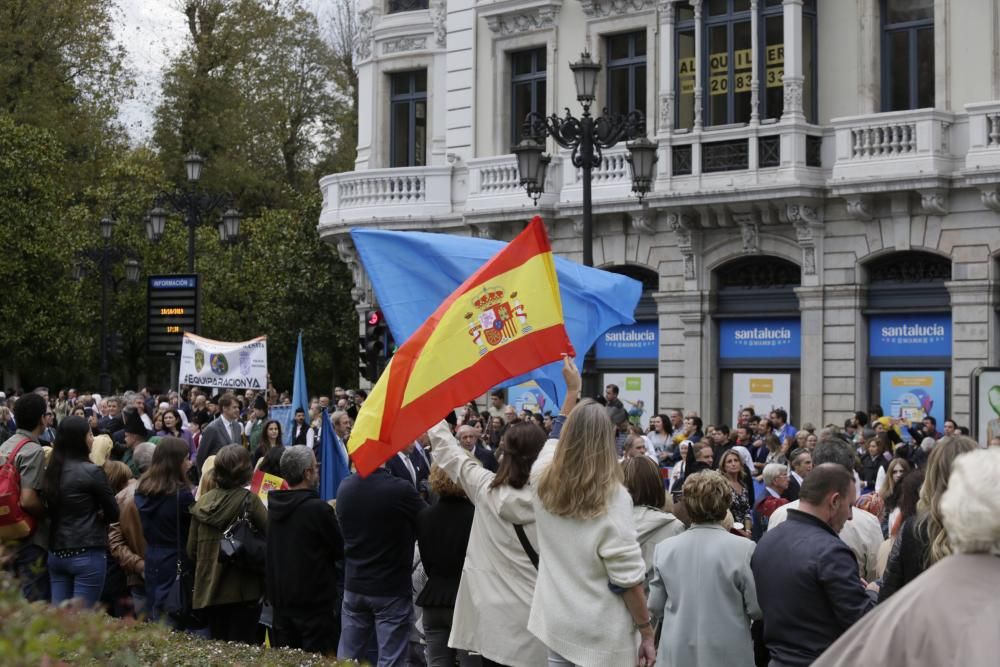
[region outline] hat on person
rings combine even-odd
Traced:
[[[267,412],[267,404],[263,396],[263,395],[258,394],[254,400],[253,404],[253,408],[260,411]]]
[[[133,411],[128,411],[124,413],[124,417],[125,423],[124,430],[125,434],[140,435],[145,438],[148,434],[147,430],[138,414]]]

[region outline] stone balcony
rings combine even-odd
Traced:
[[[895,189],[923,190],[946,187],[960,163],[961,147],[964,132],[958,131],[956,114],[932,109],[921,109],[832,119],[836,155],[829,184],[836,194],[878,192]]]
[[[424,221],[430,217],[450,215],[452,211],[452,178],[453,166],[419,167],[363,170],[323,176],[319,183],[323,198],[323,207],[320,219],[320,226],[340,226],[349,223],[387,219]]]

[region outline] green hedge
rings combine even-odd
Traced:
[[[165,667],[190,667],[243,665],[325,667],[348,664],[297,650],[275,649],[199,639],[186,634],[172,632],[162,626],[130,620],[113,619],[102,613],[55,608],[41,603],[29,603],[23,600],[14,580],[5,574],[0,579],[0,665],[7,667],[30,667],[68,665],[95,665],[114,667],[160,666]]]

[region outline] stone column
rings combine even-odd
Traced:
[[[864,300],[865,288],[856,284],[823,287],[823,364],[819,374],[822,382],[823,424],[832,423],[840,424],[856,410],[869,404],[869,381],[867,373],[867,332],[861,312]],[[803,387],[806,372],[803,367]]]
[[[668,136],[672,133],[675,98],[674,86],[676,65],[675,60],[675,32],[674,28],[675,20],[675,9],[673,0],[661,0],[659,7],[659,18],[660,22],[659,37],[659,94],[657,135]]]
[[[803,0],[783,0],[784,64],[784,105],[782,120],[804,120],[803,103],[802,97],[803,91],[803,22],[802,18],[803,6]]]
[[[971,413],[970,375],[974,369],[996,361],[998,340],[996,308],[997,304],[997,285],[991,280],[960,280],[945,282],[951,297],[953,338],[952,344],[951,393],[950,414],[960,425],[968,425]]]
[[[705,66],[705,60],[703,52],[703,0],[690,0],[694,10],[695,28],[695,77],[694,100],[695,107],[694,112],[694,131],[699,131],[703,128],[702,99],[703,92],[702,83],[702,76]]]
[[[817,424],[825,424],[823,411],[824,401],[824,324],[823,319],[824,293],[821,287],[800,287],[795,290],[799,300],[801,337],[799,422],[798,426],[808,421]]]
[[[673,328],[680,321],[680,340],[673,340],[673,353],[682,356],[672,364],[672,372],[665,371],[661,378],[661,406],[697,411],[708,424],[714,417],[714,393],[718,376],[713,370],[715,362],[708,333],[711,326],[709,292],[695,290],[682,292],[661,293],[657,299],[661,322],[661,335],[666,321],[671,321]],[[666,343],[661,339],[661,348]]]
[[[758,126],[760,121],[759,110],[759,90],[760,86],[759,75],[759,55],[760,51],[759,36],[759,0],[750,0],[751,22],[751,44],[752,58],[751,81],[751,112],[749,124],[752,126]]]

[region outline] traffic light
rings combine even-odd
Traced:
[[[358,339],[359,349],[359,374],[367,380],[370,380],[370,374],[367,365],[367,357],[365,341],[365,337],[360,335]]]
[[[378,310],[368,311],[366,318],[364,344],[366,376],[370,381],[375,382],[380,375],[385,357],[386,341],[388,330],[382,311]]]

